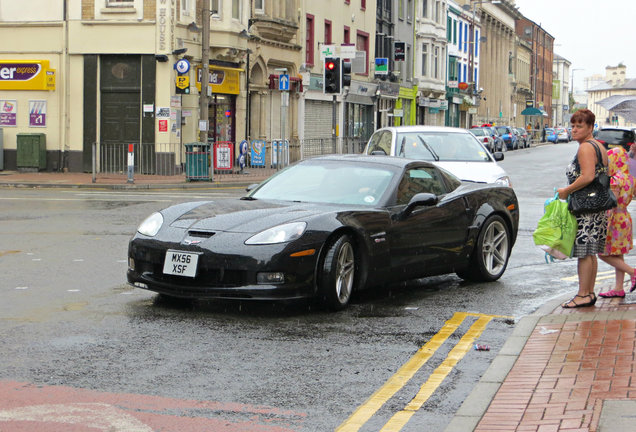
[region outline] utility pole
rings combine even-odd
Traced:
[[[209,76],[209,58],[210,36],[210,11],[209,6],[210,2],[206,0],[202,2],[202,23],[201,58],[201,90],[199,96],[200,122],[200,134],[199,141],[207,144],[208,140],[208,131],[209,127],[208,120],[209,115],[208,100]],[[202,123],[206,126],[201,127]]]

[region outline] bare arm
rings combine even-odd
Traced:
[[[596,153],[593,145],[588,143],[580,144],[577,154],[578,159],[581,170],[581,175],[571,184],[565,187],[558,189],[559,198],[566,199],[571,193],[584,187],[591,183],[595,176],[596,157]]]

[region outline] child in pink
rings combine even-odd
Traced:
[[[627,208],[636,192],[635,179],[630,173],[627,152],[621,147],[615,147],[608,151],[609,171],[611,178],[611,188],[617,198],[618,206],[608,211],[608,227],[605,250],[604,254],[598,257],[615,268],[615,287],[608,291],[599,293],[599,296],[607,298],[616,297],[625,297],[623,286],[625,272],[631,276],[630,293],[636,288],[636,270],[625,263],[624,257],[632,248],[632,220]]]

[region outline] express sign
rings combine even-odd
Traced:
[[[49,68],[49,60],[0,60],[0,90],[55,90],[55,70]]]

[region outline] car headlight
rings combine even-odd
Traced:
[[[258,245],[282,243],[292,241],[298,239],[304,232],[307,226],[306,222],[294,222],[273,227],[256,234],[245,241],[245,244],[250,245]]]
[[[512,187],[511,181],[509,177],[510,176],[502,176],[495,181],[496,184],[500,184],[507,187]]]
[[[163,217],[160,212],[155,212],[145,219],[140,225],[137,230],[141,234],[152,237],[156,235],[163,223]]]

